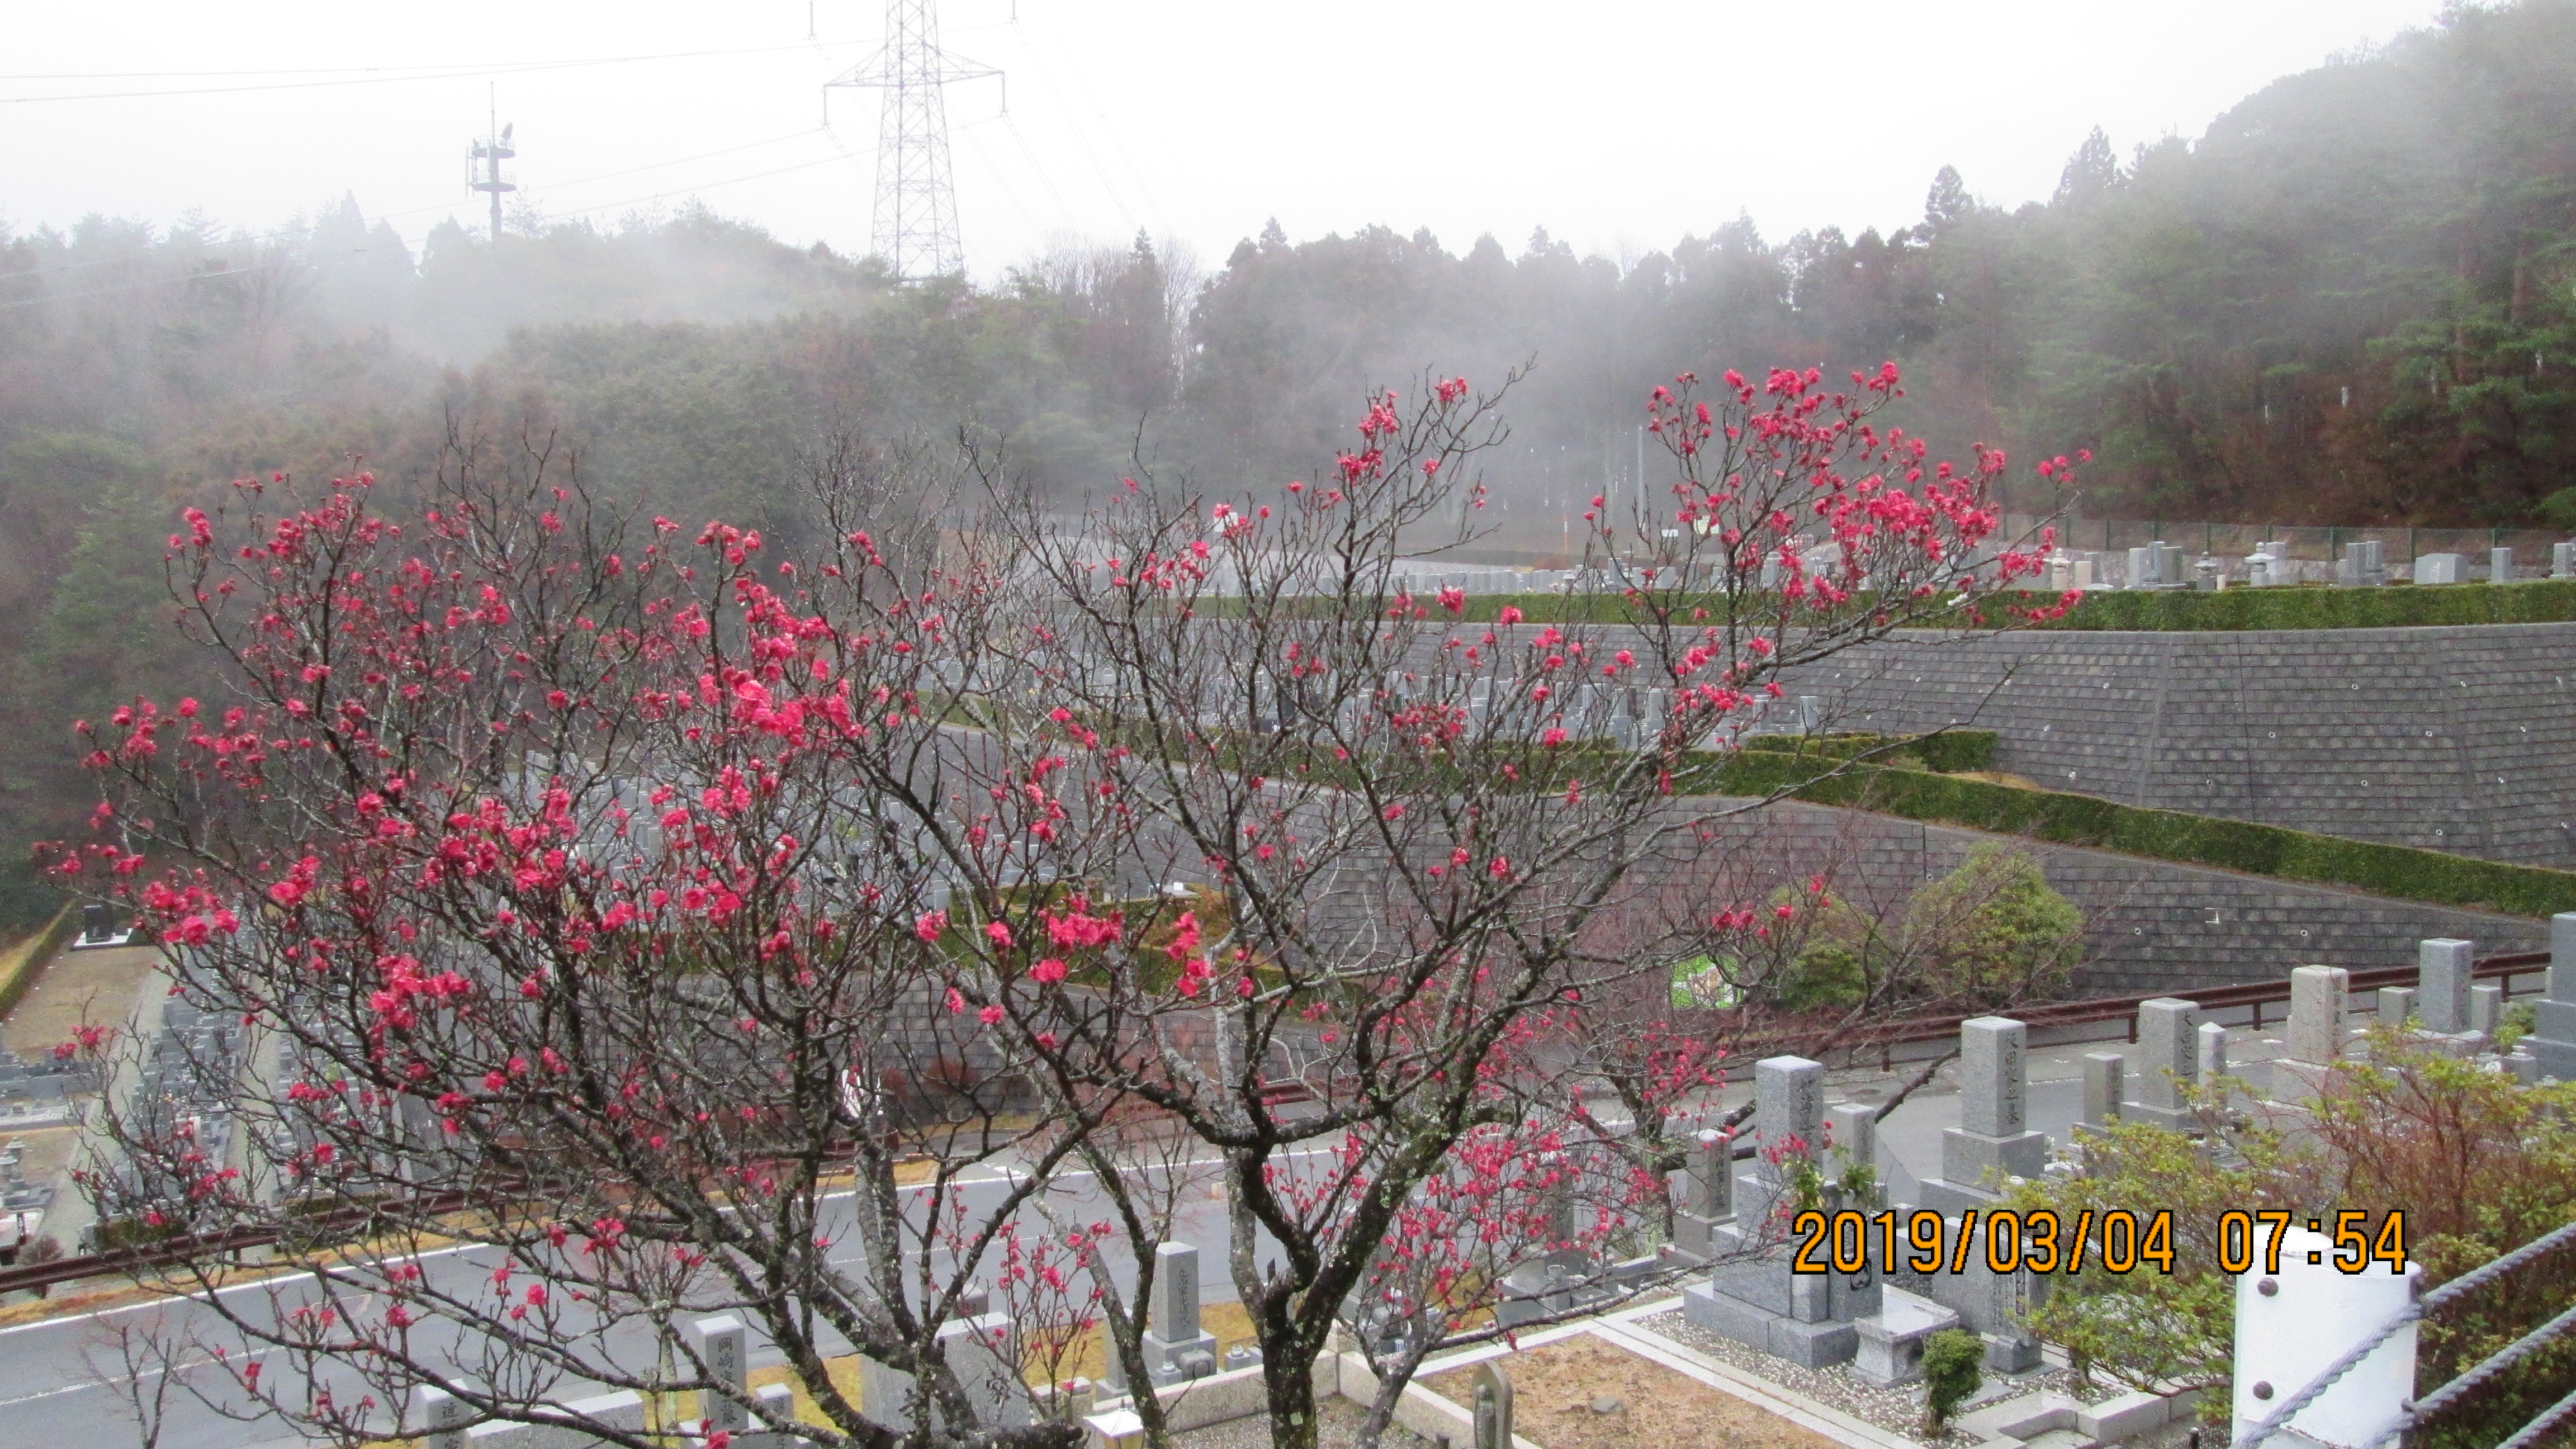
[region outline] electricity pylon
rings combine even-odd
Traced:
[[[876,54],[826,86],[883,89],[871,247],[898,278],[907,280],[960,273],[964,265],[951,168],[943,90],[948,83],[999,76],[999,70],[949,56],[938,46],[936,0],[887,0],[887,41]]]

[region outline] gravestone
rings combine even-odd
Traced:
[[[2229,1073],[2227,1054],[2228,1037],[2226,1027],[2214,1022],[2200,1024],[2195,1034],[2195,1075],[2202,1086],[2210,1087]]]
[[[2415,1004],[2417,993],[2414,988],[2400,987],[2381,987],[2378,993],[2378,1012],[2380,1023],[2393,1030],[2403,1030],[2409,1019],[2416,1015]]]
[[[937,1329],[934,1340],[984,1426],[1018,1428],[1031,1422],[1031,1398],[1014,1370],[1013,1322],[1006,1314],[994,1313],[975,1318],[948,1320]],[[915,1377],[862,1355],[860,1359],[861,1400],[868,1417],[900,1433],[910,1432]]]
[[[2433,553],[2417,556],[2413,566],[2413,582],[2418,585],[2451,585],[2461,583],[2463,559],[2457,553]]]
[[[2576,542],[2561,541],[2551,544],[2551,555],[2550,577],[2554,579],[2576,578]]]
[[[1514,1437],[1513,1389],[1509,1377],[1496,1361],[1489,1359],[1478,1365],[1473,1376],[1472,1399],[1472,1428],[1474,1449],[1512,1449]]]
[[[2343,555],[2337,562],[2335,582],[2338,587],[2376,587],[2387,583],[2383,540],[2362,540],[2343,545]]]
[[[1864,1103],[1845,1103],[1833,1106],[1828,1113],[1832,1150],[1826,1166],[1829,1178],[1839,1183],[1854,1168],[1869,1168],[1875,1184],[1877,1107]],[[1855,1202],[1850,1205],[1866,1212],[1875,1209],[1875,1202]]]
[[[2287,1030],[2284,1054],[2272,1064],[2271,1098],[2285,1103],[2320,1096],[2346,1043],[2349,973],[2344,969],[2311,964],[2294,969],[2291,982],[2291,1015]]]
[[[751,1396],[759,1411],[756,1421],[773,1425],[796,1423],[793,1389],[787,1383],[774,1383],[751,1390]],[[737,1436],[730,1442],[739,1449],[803,1449],[812,1441],[787,1429],[771,1428]]]
[[[2170,997],[2152,999],[2140,1004],[2137,1019],[2137,1098],[2125,1107],[2123,1116],[2175,1130],[2189,1130],[2194,1116],[2184,1104],[2183,1089],[2196,1081],[2196,1031],[2199,1024],[2197,1003]]]
[[[1720,1249],[1718,1229],[1733,1222],[1733,1140],[1728,1134],[1706,1129],[1696,1135],[1687,1153],[1684,1205],[1675,1213],[1675,1246],[1703,1260],[1715,1256]]]
[[[2535,1029],[2516,1044],[2536,1058],[2538,1074],[2564,1081],[2576,1081],[2576,913],[2561,913],[2551,919],[2551,959],[2543,998],[2535,1004]]]
[[[1206,1353],[1212,1361],[1217,1347],[1215,1336],[1202,1328],[1199,1252],[1193,1244],[1167,1241],[1157,1246],[1154,1284],[1150,1305],[1150,1326],[1142,1337],[1149,1370],[1158,1385],[1184,1379],[1180,1359],[1185,1354]]]
[[[1876,1275],[1799,1274],[1792,1271],[1787,1244],[1765,1236],[1757,1253],[1728,1256],[1736,1238],[1730,1227],[1717,1234],[1720,1252],[1707,1282],[1685,1286],[1683,1311],[1689,1323],[1812,1369],[1850,1361],[1859,1342],[1850,1318],[1878,1308]],[[1806,1155],[1823,1167],[1823,1066],[1798,1057],[1774,1057],[1756,1063],[1754,1118],[1762,1157],[1779,1150]],[[1767,1226],[1788,1187],[1778,1166],[1759,1160],[1751,1185],[1757,1196],[1745,1221]],[[1840,1190],[1828,1185],[1822,1205],[1829,1210],[1840,1203]]]
[[[1758,1146],[1757,1173],[1766,1184],[1776,1185],[1780,1179],[1779,1168],[1765,1159],[1782,1151],[1797,1151],[1813,1155],[1820,1144],[1823,1115],[1824,1066],[1820,1063],[1796,1056],[1778,1056],[1757,1061],[1755,1068],[1756,1125]]]
[[[2506,988],[2499,984],[2474,984],[2470,990],[2469,1030],[2492,1041],[2500,1025]]]
[[[2427,1031],[2445,1036],[2468,1032],[2469,991],[2474,963],[2474,943],[2457,938],[2432,938],[2420,942],[2417,1011]]]
[[[2083,1118],[2079,1125],[2098,1135],[2106,1134],[2120,1116],[2122,1108],[2125,1059],[2116,1053],[2087,1053],[2082,1060]]]
[[[470,1406],[444,1389],[429,1385],[419,1385],[414,1392],[414,1399],[427,1433],[419,1440],[420,1449],[465,1449],[468,1436],[466,1427],[473,1417]]]
[[[2514,550],[2509,547],[2495,547],[2490,549],[2490,557],[2488,578],[2491,584],[2501,584],[2514,581]]]
[[[2287,1034],[2287,1057],[2297,1061],[2321,1065],[2339,1060],[2345,1043],[2349,972],[2343,968],[2310,965],[2295,968],[2291,978],[2291,1017]]]
[[[746,1389],[747,1353],[747,1328],[737,1316],[723,1315],[697,1319],[689,1328],[707,1380],[729,1387],[738,1396]],[[743,1434],[750,1427],[747,1405],[710,1388],[699,1392],[700,1416],[714,1428],[732,1434]]]
[[[2048,1157],[2048,1138],[2026,1128],[2026,1027],[2019,1021],[1992,1016],[1971,1019],[1960,1026],[1961,1051],[1958,1070],[1962,1099],[1962,1127],[1943,1131],[1941,1177],[1921,1183],[1922,1205],[1946,1215],[1990,1204],[2006,1179],[2039,1177]]]

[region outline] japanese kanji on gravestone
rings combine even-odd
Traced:
[[[689,1327],[707,1378],[732,1390],[737,1397],[746,1389],[747,1329],[741,1320],[731,1314],[698,1319]],[[738,1399],[713,1389],[699,1391],[700,1416],[713,1428],[736,1436],[750,1429],[748,1407]]]
[[[1216,1344],[1213,1334],[1203,1331],[1200,1320],[1201,1297],[1198,1248],[1191,1244],[1167,1241],[1157,1246],[1154,1284],[1150,1306],[1151,1325],[1144,1335],[1145,1358],[1158,1383],[1174,1382],[1188,1376],[1184,1371],[1184,1357],[1195,1353],[1207,1355],[1207,1362],[1213,1366]]]
[[[2136,1097],[2124,1110],[2124,1116],[2173,1129],[2187,1129],[2193,1116],[2184,1104],[2183,1090],[2196,1080],[2197,1003],[2177,998],[2157,998],[2141,1003],[2137,1014]]]
[[[1989,1203],[2004,1179],[2037,1177],[2047,1162],[2047,1137],[2026,1129],[2026,1027],[2021,1022],[1999,1017],[1980,1017],[1961,1023],[1959,1074],[1962,1097],[1962,1127],[1943,1131],[1941,1177],[1922,1183],[1922,1205],[1947,1215]]]
[[[2125,1059],[2116,1053],[2087,1053],[2082,1061],[2083,1117],[2080,1125],[2097,1134],[2105,1134],[2122,1112]]]
[[[1761,1155],[1759,1173],[1765,1182],[1776,1185],[1780,1179],[1779,1168],[1768,1159],[1789,1150],[1813,1156],[1820,1144],[1823,1115],[1824,1066],[1817,1062],[1792,1055],[1763,1059],[1755,1064],[1756,1126]]]

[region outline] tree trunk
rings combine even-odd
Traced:
[[[1273,1449],[1315,1449],[1319,1442],[1312,1354],[1299,1363],[1295,1352],[1279,1357],[1265,1346],[1265,1386]]]

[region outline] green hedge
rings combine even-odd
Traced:
[[[2015,787],[1916,770],[1857,764],[1822,779],[1811,756],[1749,748],[1704,778],[1731,795],[1762,795],[1785,789],[1806,800],[2047,841],[2249,873],[2283,880],[2348,888],[2405,899],[2540,918],[2576,909],[2576,872],[2498,863],[2409,847],[2371,843],[2222,818],[2128,806],[2086,795]]]
[[[2092,591],[2063,618],[2031,627],[2057,630],[2170,632],[2323,629],[2576,621],[2576,580],[2549,579],[2494,586],[2483,583],[2435,586],[2395,584],[2377,588],[2335,588],[2322,585],[2195,591]],[[1644,614],[1618,593],[1544,594],[1470,596],[1465,618],[1490,623],[1506,605],[1516,607],[1533,623],[1634,623]],[[1981,606],[1988,627],[2018,624],[2000,599],[1990,595]],[[1691,596],[1678,601],[1684,621],[1693,602],[1715,610],[1723,600]],[[2048,595],[2033,592],[2017,596],[2029,605],[2053,602]]]
[[[2335,588],[2319,585],[2196,591],[2095,591],[2087,594],[2065,617],[2037,627],[2062,630],[2185,631],[2304,630],[2346,628],[2558,622],[2576,620],[2576,580],[2551,579],[2492,586],[2482,583],[2434,586],[2393,585],[2377,588]]]

